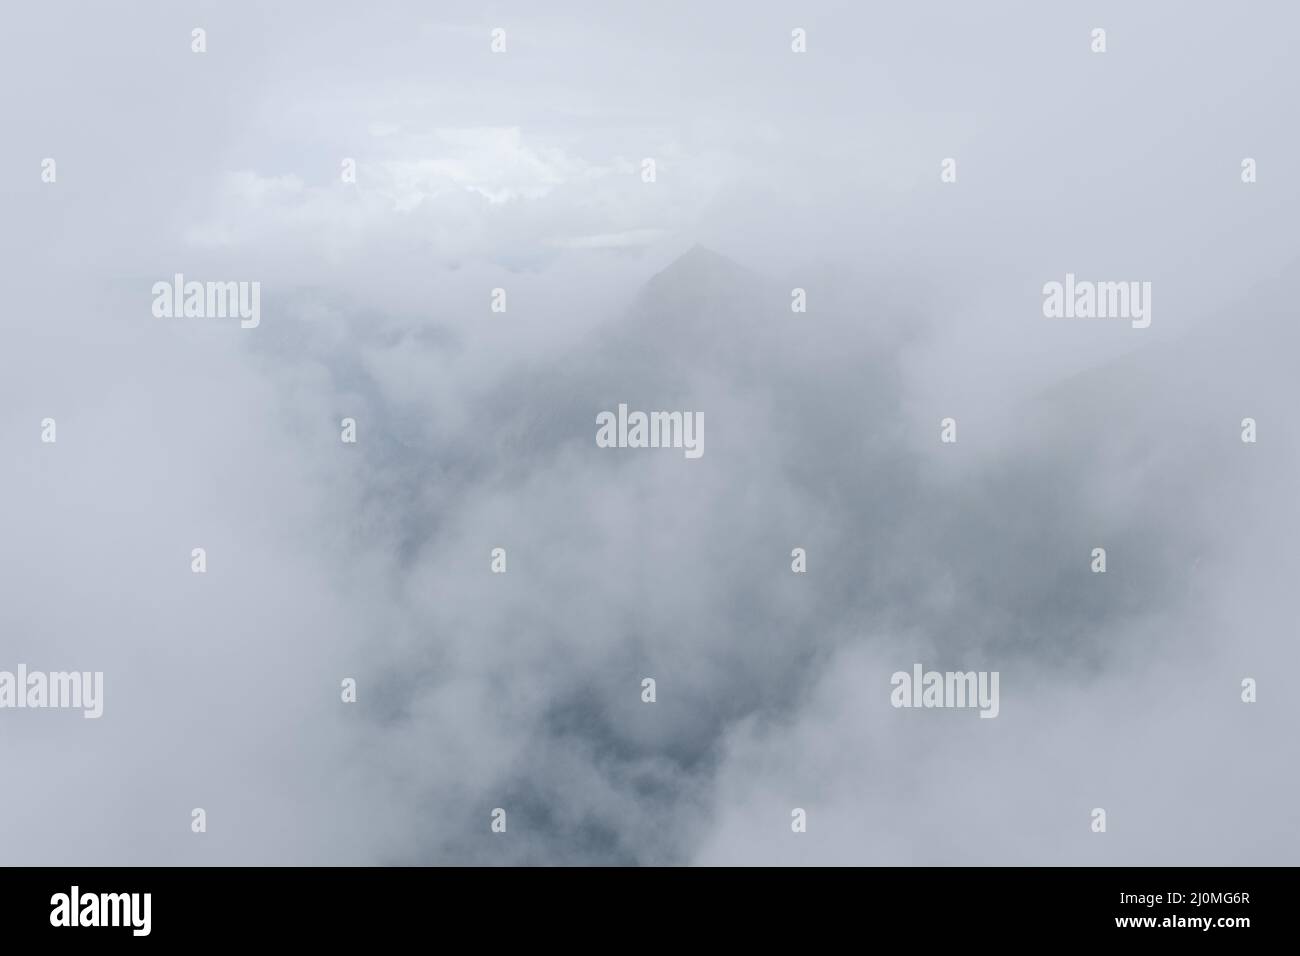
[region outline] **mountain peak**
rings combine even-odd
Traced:
[[[761,303],[756,303],[757,290],[761,284],[757,276],[731,259],[700,244],[695,244],[647,281],[637,293],[630,310],[630,323],[623,328],[633,337],[648,334],[659,340],[678,342],[677,332],[691,336],[698,346],[709,338],[734,334],[739,329],[744,328]]]
[[[695,243],[684,253],[667,266],[659,275],[679,270],[701,271],[719,269],[731,271],[743,271],[743,268],[732,260],[710,249],[699,243]]]
[[[727,257],[697,243],[649,280],[642,291],[652,297],[658,298],[666,295],[674,299],[690,299],[707,298],[719,292],[725,292],[749,284],[753,277],[746,269]]]

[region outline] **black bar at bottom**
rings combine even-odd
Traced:
[[[1261,868],[669,869],[217,868],[0,868],[0,921],[7,943],[22,939],[89,944],[151,940],[216,944],[282,940],[302,943],[401,943],[415,933],[435,931],[430,943],[470,940],[583,941],[616,946],[642,938],[669,946],[713,936],[734,944],[751,937],[763,942],[823,938],[901,933],[927,945],[951,939],[972,944],[1000,941],[1131,937],[1134,942],[1212,940],[1217,944],[1294,936],[1288,904],[1294,869]]]

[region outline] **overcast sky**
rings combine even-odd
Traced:
[[[0,349],[0,669],[104,671],[104,714],[0,709],[0,862],[37,864],[426,863],[1278,864],[1297,861],[1295,704],[1296,426],[1297,12],[1286,5],[957,3],[366,4],[134,3],[124,7],[54,1],[8,9],[0,41],[5,348]],[[913,666],[1001,673],[1000,715],[891,708],[890,675]],[[702,412],[706,453],[596,448],[595,415],[618,405]],[[1043,317],[1042,286],[1066,276],[1152,283],[1151,324]],[[152,315],[154,282],[189,279],[261,282],[261,324]],[[808,573],[791,573],[791,548],[807,549]],[[942,418],[957,420],[958,442],[939,442]],[[343,417],[357,420],[357,444],[339,441]],[[490,572],[494,547],[508,550],[508,573]],[[1089,570],[1094,547],[1108,549],[1105,575]],[[807,810],[807,833],[791,833],[791,809]],[[1258,420],[1258,442],[1240,441],[1244,417]],[[1258,702],[1241,702],[1242,679],[1258,680]],[[190,572],[194,547],[207,549],[207,573]],[[790,312],[794,287],[807,290],[808,312]],[[42,419],[57,420],[57,443],[41,442]]]

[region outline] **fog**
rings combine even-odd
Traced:
[[[673,3],[642,7],[575,4],[133,4],[124,9],[55,2],[13,10],[0,44],[6,148],[0,152],[5,347],[0,352],[0,670],[103,671],[105,712],[0,709],[0,861],[17,864],[1288,864],[1297,861],[1293,604],[1297,462],[1295,294],[1296,12],[1182,3],[1064,5]],[[999,714],[891,707],[889,675],[919,663],[934,671],[999,671]],[[1070,273],[1087,280],[1151,282],[1151,321],[1044,318],[1042,286]],[[261,323],[152,315],[152,286],[180,272],[188,279],[261,283]],[[706,451],[596,447],[596,415],[619,407],[701,412]]]

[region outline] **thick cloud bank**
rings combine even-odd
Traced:
[[[1293,12],[1239,17],[1183,4],[1075,15],[1025,3],[994,19],[955,3],[869,13],[855,5],[671,5],[650,10],[356,8],[145,4],[112,11],[58,3],[20,10],[0,46],[7,132],[0,176],[7,303],[0,366],[0,670],[103,671],[103,716],[53,709],[0,709],[0,849],[10,863],[867,864],[1294,863],[1300,853],[1293,750],[1297,488],[1295,249]],[[1152,283],[1151,321],[1045,318],[1042,288],[1067,276]],[[151,314],[152,286],[175,276],[261,284],[261,323]],[[892,674],[931,670],[999,672],[998,712],[891,706]],[[680,448],[599,447],[596,417],[620,407],[701,416],[701,456]],[[1088,50],[1097,24],[1109,30],[1105,55]],[[793,28],[807,29],[808,53],[790,52]],[[1258,182],[1241,182],[1242,158],[1258,160]],[[193,27],[207,29],[207,52],[190,52]]]

